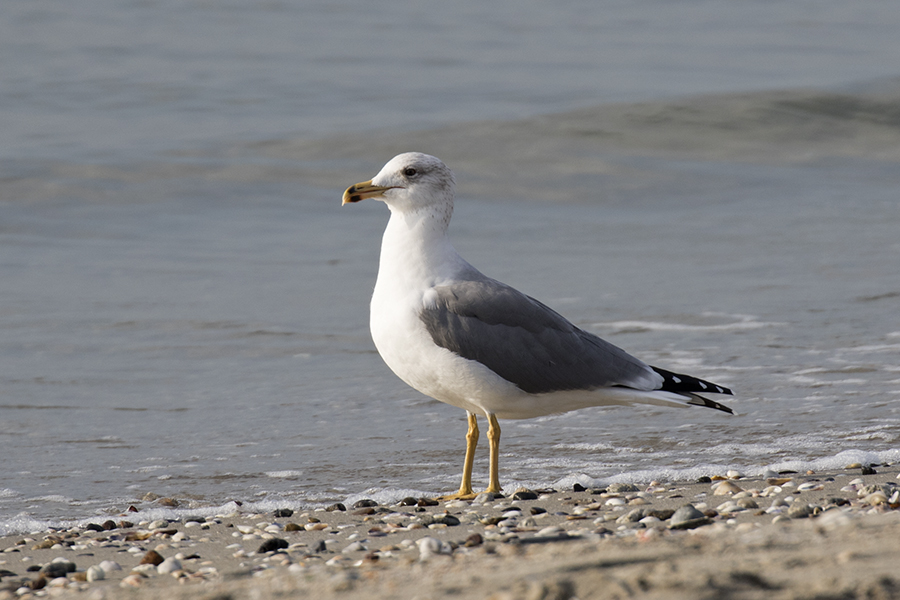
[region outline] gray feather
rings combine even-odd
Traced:
[[[477,361],[526,392],[535,394],[569,390],[586,390],[612,386],[622,386],[643,390],[659,389],[662,378],[647,365],[615,346],[573,325],[560,315],[538,301],[496,280],[485,278],[434,287],[438,299],[433,307],[423,309],[420,316],[435,343],[465,358]]]

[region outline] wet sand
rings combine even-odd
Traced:
[[[859,466],[828,473],[769,473],[767,478],[744,478],[733,472],[711,482],[655,482],[588,490],[533,490],[536,499],[515,500],[511,489],[506,498],[387,506],[325,507],[285,515],[244,513],[236,504],[232,513],[173,522],[128,522],[128,511],[92,526],[0,538],[0,598],[31,597],[223,599],[307,597],[324,598],[430,598],[463,597],[504,599],[713,598],[900,598],[900,506],[899,465],[878,465],[875,474],[863,474]],[[55,578],[71,566],[46,567],[54,561],[71,563],[76,571]],[[685,516],[687,503],[697,511]]]

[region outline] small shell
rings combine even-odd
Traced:
[[[137,574],[131,574],[122,579],[119,586],[125,588],[130,587],[137,587],[141,585],[144,578]]]
[[[773,477],[767,479],[766,483],[770,486],[781,486],[793,480],[789,477]]]
[[[714,495],[724,495],[731,494],[743,491],[741,487],[729,480],[725,480],[715,486]]]
[[[820,483],[816,482],[805,482],[796,487],[798,491],[816,491],[824,489],[824,485]]]
[[[722,504],[715,509],[721,514],[727,514],[735,512],[742,510],[734,501],[729,500]]]
[[[865,497],[864,501],[871,506],[875,506],[888,503],[888,499],[886,495],[881,491],[877,491]]]

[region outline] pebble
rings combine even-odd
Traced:
[[[523,501],[532,500],[537,500],[539,495],[535,492],[526,488],[520,488],[513,494],[512,499],[515,500],[519,500]]]
[[[416,542],[420,555],[419,557],[420,561],[426,561],[437,555],[448,555],[452,554],[452,548],[449,543],[441,541],[432,537],[424,537]]]
[[[847,524],[859,514],[889,512],[900,504],[900,487],[893,482],[873,484],[874,478],[858,478],[859,472],[830,478],[812,473],[788,477],[769,471],[762,482],[729,470],[704,491],[653,482],[643,491],[632,484],[615,484],[577,496],[565,491],[519,489],[508,497],[481,493],[474,502],[455,500],[443,502],[411,497],[389,509],[367,499],[353,505],[352,511],[359,516],[333,515],[333,524],[319,522],[331,512],[347,510],[342,503],[297,514],[287,509],[261,514],[237,513],[212,517],[146,520],[138,524],[107,522],[63,529],[23,538],[0,555],[0,559],[14,559],[35,578],[21,593],[31,597],[89,589],[92,582],[122,578],[111,574],[123,568],[110,559],[78,571],[69,557],[111,556],[114,551],[127,566],[142,562],[120,582],[123,587],[140,586],[149,575],[170,574],[185,581],[218,577],[213,561],[191,553],[196,546],[232,533],[239,543],[227,546],[239,568],[250,573],[272,575],[284,567],[295,573],[312,574],[326,564],[342,569],[395,561],[427,561],[455,554],[477,556],[485,554],[514,555],[530,549],[520,542],[586,537],[632,538],[636,541],[687,534],[668,530],[691,529],[710,524],[704,532],[742,534],[764,527],[760,519],[749,518],[767,513],[774,523],[788,523],[793,519],[811,519],[811,526],[829,529]],[[694,494],[692,502],[676,510],[653,508],[659,504]],[[17,554],[33,546],[43,551],[30,557]],[[14,589],[0,568],[4,586],[0,592]],[[260,539],[256,552],[243,540]],[[272,522],[273,517],[293,517],[295,522]],[[441,530],[460,525],[464,533]],[[48,554],[64,554],[47,564]],[[185,533],[188,527],[198,528],[191,538]],[[815,494],[828,486],[830,495]],[[95,548],[116,548],[101,554]],[[844,495],[833,491],[843,484]],[[316,535],[292,532],[322,532]],[[202,545],[195,550],[205,555]],[[203,526],[213,532],[199,532]]]
[[[349,553],[363,551],[368,550],[362,541],[356,541],[346,546],[342,551],[342,553]]]
[[[731,494],[743,491],[741,487],[729,480],[724,480],[714,485],[714,495],[722,495]]]
[[[640,490],[636,485],[628,483],[613,483],[607,487],[607,493],[626,493],[639,492]]]
[[[166,559],[156,567],[159,574],[170,574],[174,572],[182,570],[182,566],[179,560],[173,557],[171,557]]]
[[[452,515],[446,514],[440,517],[435,518],[435,522],[443,524],[447,526],[456,526],[461,523],[460,519]]]
[[[126,588],[131,587],[139,587],[142,583],[144,577],[138,574],[130,574],[124,578],[120,583],[120,587]]]
[[[737,500],[737,505],[744,509],[755,509],[759,508],[757,502],[750,497],[744,497]]]
[[[145,553],[139,564],[150,564],[156,566],[162,563],[165,559],[159,553],[154,550],[150,550]]]
[[[286,540],[278,538],[273,538],[265,541],[260,545],[257,551],[258,554],[263,554],[276,551],[281,549],[288,548],[289,544]]]
[[[773,523],[788,523],[790,522],[790,518],[785,515],[781,514],[780,514],[773,518],[772,524]]]
[[[64,577],[69,573],[73,572],[77,569],[75,564],[64,560],[54,560],[54,561],[43,566],[39,572],[49,579]]]
[[[701,512],[692,504],[688,504],[676,510],[671,518],[669,529],[691,529],[708,524],[711,520],[705,514]]]
[[[831,529],[848,524],[852,518],[848,514],[841,510],[833,510],[827,510],[818,517],[816,521],[817,526],[823,527],[827,529]]]
[[[864,501],[867,504],[871,506],[876,506],[888,503],[888,497],[881,491],[877,491],[865,496]]]
[[[807,518],[812,514],[813,510],[809,505],[801,502],[793,502],[787,512],[787,516],[792,519]]]
[[[728,514],[736,512],[740,512],[743,508],[739,507],[737,503],[733,501],[727,501],[719,506],[715,509],[721,514]]]
[[[879,492],[886,496],[890,495],[894,490],[894,488],[888,485],[881,485],[874,484],[870,485],[865,485],[858,490],[857,495],[862,498]]]
[[[824,485],[820,483],[816,482],[807,482],[801,484],[797,486],[797,490],[802,492],[805,491],[816,491],[824,489]]]
[[[154,573],[156,572],[156,566],[152,564],[146,563],[148,564],[140,564],[132,568],[130,572],[139,574]]]
[[[623,515],[616,520],[616,523],[622,524],[631,523],[635,523],[639,521],[648,515],[644,509],[634,509]]]
[[[766,483],[770,486],[783,486],[791,482],[792,482],[792,478],[788,477],[775,477],[773,478],[767,478]]]

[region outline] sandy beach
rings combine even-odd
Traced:
[[[433,598],[462,597],[503,599],[724,598],[852,598],[883,599],[900,597],[900,510],[899,465],[848,465],[847,469],[825,473],[767,473],[765,478],[746,478],[733,471],[707,481],[614,484],[605,489],[567,490],[508,490],[505,498],[478,497],[474,502],[407,499],[389,507],[361,500],[354,506],[319,507],[305,512],[245,513],[236,503],[231,514],[150,522],[130,522],[128,510],[112,518],[67,529],[0,538],[0,599],[33,597],[227,599],[314,598]],[[131,509],[142,510],[160,502],[155,500]]]

